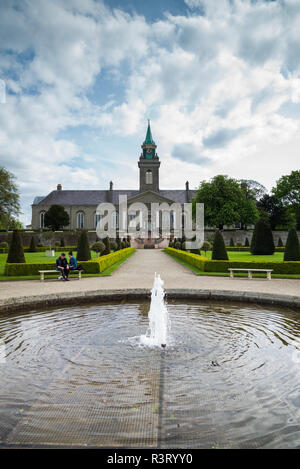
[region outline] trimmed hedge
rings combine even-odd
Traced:
[[[165,247],[164,249],[167,253],[184,261],[196,267],[203,272],[224,272],[228,273],[228,268],[249,268],[272,269],[274,274],[300,274],[300,262],[269,262],[263,261],[259,262],[255,261],[233,261],[211,260],[199,255],[177,250],[173,248]]]
[[[233,246],[226,246],[226,249],[229,253],[230,251],[235,252],[239,252],[237,251],[246,252],[250,252],[250,247],[242,246],[238,247],[238,246],[231,247]],[[283,252],[285,251],[285,247],[284,246],[282,247],[275,247],[275,252]]]
[[[196,254],[191,253],[184,251],[179,250],[169,247],[165,247],[164,250],[166,252],[172,256],[180,259],[198,268],[203,271],[205,270],[205,264],[207,260],[207,258],[203,256]],[[218,261],[221,262],[223,261]]]
[[[79,261],[83,268],[85,273],[92,274],[97,274],[102,272],[117,262],[135,251],[134,247],[129,248],[125,249],[88,261]],[[27,264],[13,263],[9,264],[7,263],[5,267],[5,276],[28,276],[39,275],[39,270],[53,270],[57,267],[55,263],[25,263]]]

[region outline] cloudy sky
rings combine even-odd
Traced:
[[[161,161],[161,189],[183,188],[187,179],[193,189],[202,180],[221,174],[257,180],[270,189],[281,175],[299,168],[300,120],[300,0],[294,0],[50,0],[0,0],[0,79],[6,84],[6,102],[0,103],[0,163],[16,175],[22,197],[23,222],[30,223],[30,206],[35,195],[45,195],[61,183],[64,189],[106,189],[112,178],[115,188],[138,188],[137,161],[146,130],[146,119],[151,118],[153,134]]]

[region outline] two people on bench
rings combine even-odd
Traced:
[[[72,252],[69,252],[69,264],[67,260],[65,253],[63,253],[57,258],[56,263],[56,270],[61,272],[61,276],[58,278],[65,281],[69,281],[69,278],[68,278],[70,271],[75,270],[77,270],[77,261]]]

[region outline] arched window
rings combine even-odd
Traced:
[[[78,212],[77,215],[77,228],[79,229],[83,229],[84,227],[84,213],[82,212]]]
[[[40,212],[40,228],[43,229],[45,228],[45,211],[41,211],[43,212]]]
[[[151,184],[153,183],[153,179],[152,172],[151,170],[147,170],[145,176],[145,180],[146,184]]]

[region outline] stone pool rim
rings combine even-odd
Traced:
[[[14,297],[8,299],[0,300],[0,314],[5,313],[29,310],[33,308],[56,307],[78,305],[101,302],[126,300],[147,299],[151,297],[151,289],[147,288],[142,288],[130,289],[127,288],[123,289],[113,289],[88,291],[57,293],[30,296]],[[178,299],[233,302],[286,307],[300,310],[300,296],[287,295],[245,291],[227,290],[191,289],[170,289],[166,288],[166,299]]]

